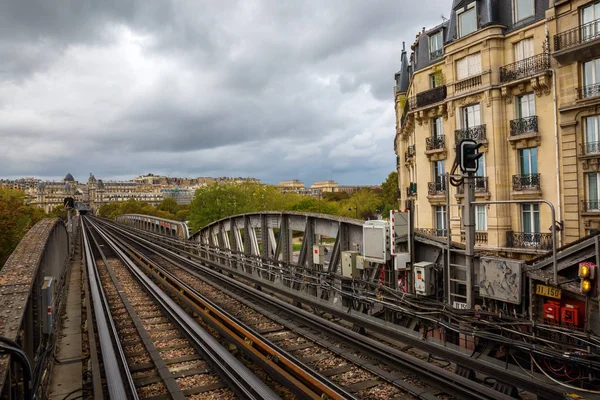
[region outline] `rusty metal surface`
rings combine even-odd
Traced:
[[[16,341],[22,324],[32,287],[36,278],[39,266],[43,259],[48,241],[57,225],[65,225],[58,218],[41,220],[28,231],[0,271],[0,314],[0,335],[9,339]],[[0,362],[0,389],[5,381],[9,357],[1,357]]]

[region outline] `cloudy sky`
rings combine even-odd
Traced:
[[[398,68],[403,40],[409,48],[419,28],[436,26],[451,7],[451,0],[446,0],[395,0],[0,0],[0,177],[34,176],[59,180],[68,172],[83,181],[92,170],[97,178],[128,179],[147,172],[172,176],[252,176],[271,183],[284,179],[299,179],[308,184],[320,179],[333,179],[342,184],[374,184],[382,182],[395,167],[394,138],[393,77]]]

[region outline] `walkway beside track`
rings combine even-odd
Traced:
[[[66,400],[78,398],[83,395],[82,369],[84,360],[82,345],[82,333],[83,333],[81,312],[82,308],[82,256],[80,238],[78,238],[75,247],[75,252],[68,268],[66,300],[61,308],[59,328],[57,332],[56,346],[51,370],[50,387],[48,394],[48,400]]]

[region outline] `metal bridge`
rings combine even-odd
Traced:
[[[522,342],[511,351],[517,330],[505,336],[498,324],[497,313],[480,310],[457,310],[447,306],[450,301],[445,284],[434,288],[433,300],[406,293],[405,288],[414,284],[412,271],[399,268],[391,261],[380,263],[367,260],[358,268],[345,270],[349,251],[361,257],[365,252],[363,232],[368,222],[311,213],[281,212],[265,212],[240,215],[217,221],[190,236],[184,223],[139,215],[126,215],[118,218],[121,228],[100,220],[94,223],[98,228],[105,223],[108,243],[122,241],[121,247],[143,242],[153,251],[191,268],[205,268],[200,276],[212,276],[231,286],[238,280],[246,282],[232,291],[249,290],[239,299],[262,295],[262,299],[288,298],[296,307],[297,318],[317,318],[310,311],[330,319],[313,322],[332,335],[336,329],[330,320],[344,320],[355,332],[338,341],[358,347],[388,366],[416,372],[440,393],[450,393],[461,398],[508,398],[518,391],[535,392],[542,398],[562,398],[565,390],[532,363],[528,371],[534,379],[522,373],[521,364],[497,359],[497,350],[523,352],[544,361],[564,357],[565,351],[545,347],[545,338],[567,338],[569,348],[579,350],[578,360],[597,372],[595,347],[599,314],[596,298],[590,298],[586,316],[587,331],[579,333],[559,326],[550,326],[533,319],[536,305],[532,302],[520,305],[519,312],[531,310],[527,318],[511,318],[511,324],[522,326],[524,336],[539,335],[542,341]],[[0,348],[7,356],[0,358],[0,398],[30,398],[33,393],[44,397],[52,371],[52,356],[56,343],[57,311],[65,303],[64,289],[67,266],[72,256],[79,219],[69,228],[56,218],[40,222],[29,231],[0,272],[0,302],[5,306],[0,315]],[[416,232],[405,245],[411,249],[409,264],[428,262],[435,265],[433,272],[444,284],[455,277],[449,276],[450,266],[464,265],[464,251],[460,244],[453,244],[448,248],[443,240]],[[569,264],[598,256],[600,245],[596,236],[558,252],[558,264],[564,274]],[[367,339],[360,339],[365,330],[399,342],[430,355],[425,365],[392,347],[366,347]],[[549,259],[541,259],[524,269],[531,289],[533,280],[551,276]],[[169,277],[169,271],[158,271],[150,258],[136,268],[147,268],[156,283]],[[432,398],[432,392],[397,382],[396,388],[421,398]],[[331,391],[332,398],[352,387],[332,388],[316,380],[311,390]],[[456,367],[450,377],[434,365],[437,358]],[[183,302],[199,301],[190,286],[174,288],[174,293],[193,293]],[[594,390],[582,391],[570,388],[569,392],[592,398]],[[280,378],[298,369],[290,364],[290,369],[278,373]],[[214,306],[202,302],[197,315]],[[488,386],[482,383],[480,376],[493,378]],[[109,231],[124,236],[108,240]],[[265,353],[265,359],[272,360],[274,355]],[[587,359],[584,355],[587,351],[595,357]],[[90,268],[90,259],[81,261]],[[172,280],[161,285],[176,285]],[[426,319],[420,314],[427,308]],[[324,346],[324,339],[314,339]],[[243,339],[238,348],[245,347]]]

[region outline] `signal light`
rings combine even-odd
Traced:
[[[592,285],[591,281],[586,279],[582,279],[580,286],[581,292],[583,293],[587,293],[591,291]]]
[[[585,294],[591,292],[593,287],[592,281],[596,278],[596,270],[597,268],[595,264],[590,262],[581,262],[579,265],[578,276],[581,280],[580,284],[580,288],[581,292]]]
[[[484,144],[478,143],[471,139],[463,139],[457,147],[457,157],[459,157],[460,162],[459,164],[462,172],[476,172],[478,168],[478,159],[482,157],[484,153],[479,153],[478,149]]]

